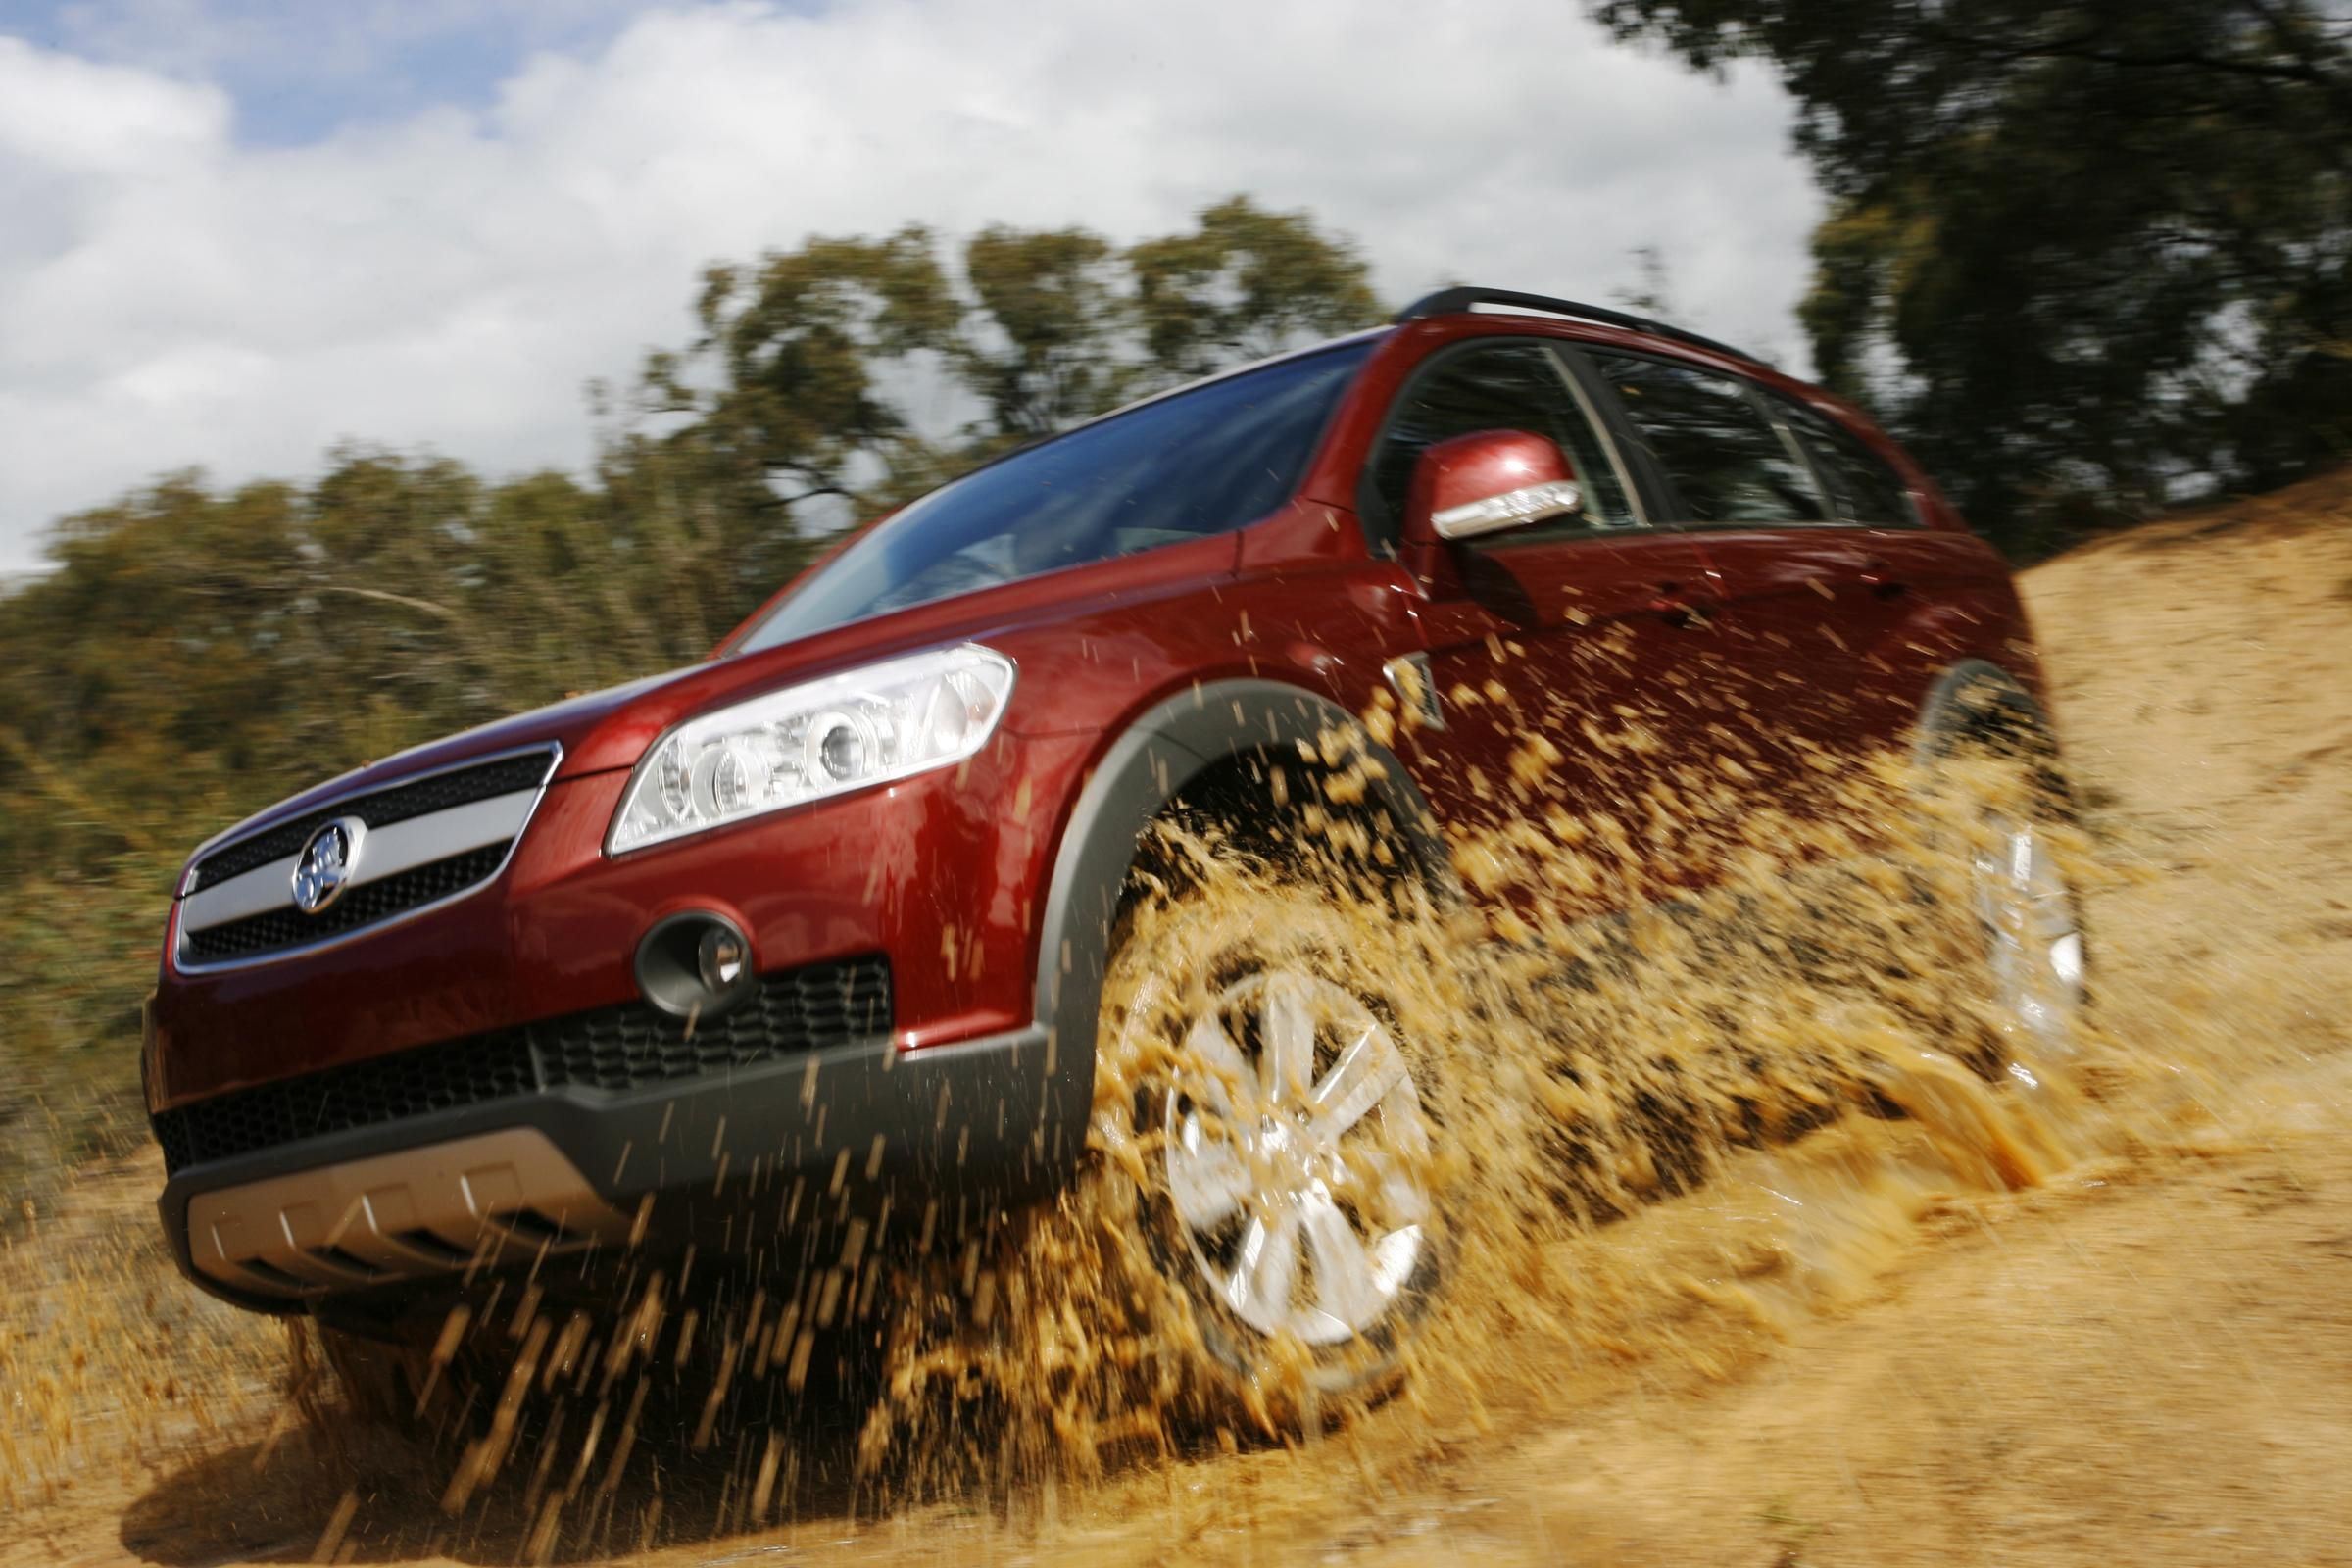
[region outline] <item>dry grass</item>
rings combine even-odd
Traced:
[[[183,1287],[164,1254],[153,1222],[151,1195],[161,1184],[160,1161],[147,1156],[133,1163],[88,1165],[74,1172],[51,1212],[22,1214],[0,1250],[0,1514],[56,1503],[79,1487],[121,1485],[264,1430],[280,1409],[285,1363],[283,1332],[276,1324],[228,1309]]]

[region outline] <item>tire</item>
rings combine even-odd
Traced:
[[[324,1321],[314,1320],[297,1328],[298,1344],[305,1332],[316,1340],[318,1358],[331,1374],[339,1414],[408,1437],[426,1438],[440,1435],[462,1405],[467,1379],[477,1374],[476,1358],[463,1349],[448,1363],[436,1366],[432,1345],[405,1339],[388,1340],[353,1332]]]
[[[1435,1083],[1426,1047],[1404,1037],[1414,1010],[1395,989],[1377,913],[1353,913],[1290,888],[1199,887],[1124,919],[1105,980],[1102,1057],[1112,1089],[1097,1097],[1106,1141],[1133,1143],[1146,1251],[1198,1326],[1209,1393],[1296,1424],[1321,1400],[1377,1396],[1392,1384],[1442,1279],[1444,1235],[1431,1152],[1444,1136],[1428,1091]]]

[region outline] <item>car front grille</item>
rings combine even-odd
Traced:
[[[347,932],[460,892],[497,872],[513,844],[509,841],[479,848],[363,885],[316,915],[307,915],[290,906],[185,935],[185,953],[196,961],[209,962],[272,953]]]
[[[833,1047],[886,1042],[893,1026],[893,991],[888,958],[875,955],[766,974],[752,998],[720,1018],[700,1021],[693,1030],[641,1000],[425,1047],[219,1097],[154,1115],[153,1125],[170,1172],[323,1136],[559,1088],[618,1092],[799,1056]]]
[[[205,854],[192,867],[181,895],[178,961],[184,966],[221,966],[257,961],[392,920],[483,885],[496,876],[514,851],[561,759],[561,749],[551,744],[342,797],[304,814]],[[305,913],[294,902],[294,878],[289,869],[321,827],[343,818],[357,818],[372,836],[360,854],[368,880],[356,882],[315,913]]]
[[[354,815],[373,829],[499,796],[539,787],[553,770],[558,757],[544,749],[440,773],[335,802],[305,815],[215,851],[198,862],[185,893],[193,893],[300,852],[313,832],[327,822]]]

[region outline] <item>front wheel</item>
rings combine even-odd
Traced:
[[[1441,1133],[1428,1097],[1432,1066],[1408,1037],[1392,962],[1382,978],[1383,922],[1379,914],[1350,915],[1297,894],[1263,891],[1212,900],[1197,896],[1130,924],[1105,987],[1114,1088],[1102,1113],[1122,1122],[1112,1136],[1136,1139],[1152,1259],[1189,1307],[1217,1376],[1261,1391],[1289,1380],[1318,1396],[1362,1394],[1386,1383],[1440,1279],[1441,1228],[1434,1150]]]

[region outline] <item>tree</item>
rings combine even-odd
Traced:
[[[1814,240],[1815,279],[1800,311],[1825,380],[1877,409],[1950,484],[1975,522],[2020,550],[2058,543],[2072,520],[2099,511],[2145,512],[2199,487],[2274,485],[2352,448],[2352,25],[2308,0],[1600,0],[1595,13],[1621,35],[1659,38],[1700,69],[1750,56],[1774,63],[1799,105],[1798,139],[1833,200]]]
[[[194,839],[295,789],[421,741],[552,700],[696,660],[822,546],[810,500],[849,515],[896,504],[1018,442],[1053,433],[1152,384],[1371,316],[1361,264],[1300,217],[1266,216],[1239,198],[1202,215],[1203,262],[1153,305],[1170,359],[1146,352],[1133,256],[1090,231],[985,229],[964,247],[959,278],[923,226],[877,238],[825,238],[704,274],[689,346],[651,356],[624,401],[600,394],[596,471],[487,480],[451,462],[359,446],[337,449],[315,484],[260,482],[224,491],[192,472],[171,476],[57,525],[48,546],[51,570],[0,596],[0,1127],[70,1059],[76,1075],[103,1073],[125,1102],[136,1090],[138,998],[153,984],[158,921],[174,871]],[[926,376],[948,378],[949,399],[914,397]],[[925,420],[909,411],[946,402],[951,414]]]
[[[1638,271],[1638,281],[1631,289],[1620,291],[1617,303],[1626,310],[1650,318],[1668,318],[1676,314],[1670,295],[1669,271],[1660,249],[1653,245],[1633,247],[1628,253],[1635,262]]]
[[[954,274],[933,232],[912,223],[884,238],[825,238],[704,274],[688,348],[652,355],[633,390],[630,417],[603,429],[590,480],[540,472],[493,483],[452,462],[354,445],[334,450],[315,484],[262,482],[224,491],[180,473],[59,524],[47,548],[53,568],[0,600],[0,876],[102,876],[126,858],[171,858],[198,823],[229,821],[285,791],[416,742],[583,690],[695,660],[808,561],[822,537],[793,520],[799,503],[823,495],[851,513],[877,511],[1021,441],[1053,433],[1178,372],[1148,351],[1135,254],[1084,229],[982,229]],[[1152,318],[1188,370],[1209,370],[1306,331],[1357,324],[1374,314],[1360,260],[1298,215],[1268,215],[1239,197],[1202,213],[1198,230],[1136,248],[1185,258],[1185,286],[1156,295]],[[960,401],[955,419],[919,420],[909,392],[925,374],[948,377]]]
[[[1028,231],[991,224],[964,245],[960,278],[952,277],[932,231],[911,223],[886,239],[821,238],[747,267],[719,263],[708,269],[696,312],[701,334],[686,350],[652,354],[640,377],[635,408],[647,419],[609,444],[631,464],[693,471],[704,488],[735,487],[740,512],[776,514],[823,497],[864,514],[898,504],[1006,448],[1054,433],[1137,394],[1379,319],[1365,265],[1350,243],[1319,231],[1307,215],[1268,213],[1240,195],[1201,211],[1195,228],[1124,249],[1082,227]],[[958,428],[917,418],[906,407],[926,378],[945,374],[952,392],[981,413]]]
[[[781,484],[772,504],[785,507],[819,496],[852,497],[860,460],[879,463],[907,432],[904,417],[880,389],[880,377],[888,364],[950,345],[959,315],[927,229],[911,224],[884,239],[817,238],[791,252],[769,254],[754,269],[718,264],[707,270],[695,312],[702,332],[689,355],[656,354],[641,379],[648,411],[687,416],[701,427],[694,434],[715,458],[734,457],[757,491]],[[702,358],[715,361],[721,376],[715,389],[696,386],[692,368]]]
[[[969,325],[952,350],[956,372],[988,408],[991,435],[1033,440],[1118,404],[1133,381],[1134,367],[1123,359],[1120,343],[1129,310],[1111,242],[1080,228],[1026,233],[993,224],[968,242],[963,269],[976,302],[978,319]]]
[[[1195,231],[1143,242],[1126,253],[1135,280],[1137,310],[1149,360],[1164,377],[1180,380],[1204,375],[1227,364],[1269,356],[1306,340],[1376,324],[1381,316],[1365,264],[1352,243],[1322,233],[1305,213],[1269,213],[1245,196],[1236,196],[1200,212]]]

